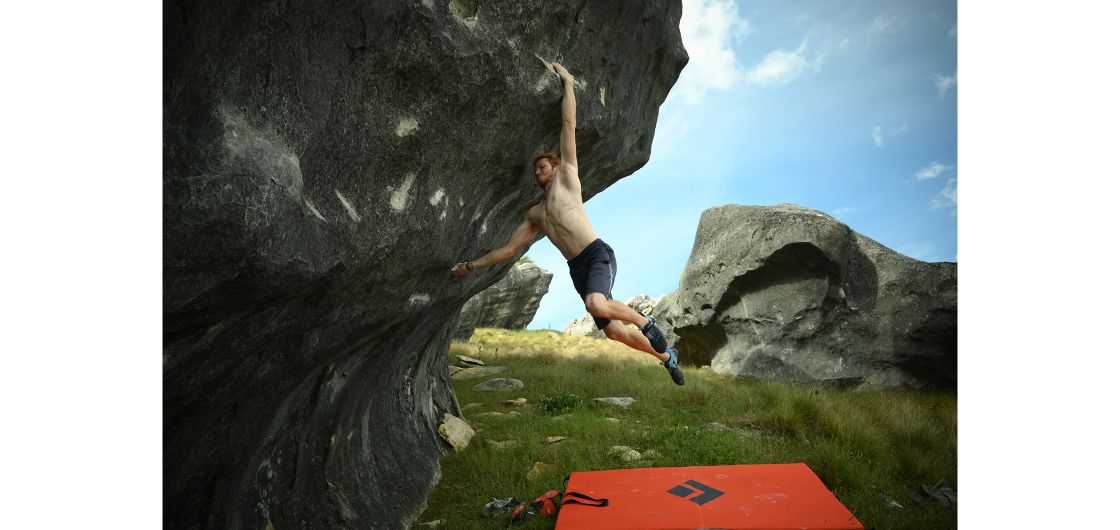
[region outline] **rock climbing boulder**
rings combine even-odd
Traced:
[[[462,279],[448,274],[453,264],[503,245],[530,206],[543,198],[531,173],[531,157],[538,148],[559,149],[561,83],[549,63],[562,62],[576,78],[578,160],[586,199],[648,162],[659,107],[687,60],[679,33],[680,1],[529,0],[514,2],[395,0],[281,2],[199,0],[163,4],[163,480],[165,528],[405,528],[412,523],[440,475],[439,458],[448,448],[437,431],[444,415],[462,416],[450,385],[447,352],[453,323],[464,302],[504,276],[510,264],[479,270]]]
[[[510,329],[524,329],[532,321],[543,297],[548,291],[553,275],[550,271],[539,266],[526,256],[519,259],[501,280],[469,299],[460,312],[453,336],[456,340],[468,340],[476,327]]]
[[[795,205],[784,204],[770,207],[728,205],[707,210],[702,215],[693,249],[678,289],[661,300],[654,314],[664,314],[670,342],[678,348],[683,361],[698,365],[709,364],[715,372],[746,378],[850,386],[929,389],[956,388],[957,348],[957,265],[953,263],[928,263],[906,257],[858,233],[824,213]]]

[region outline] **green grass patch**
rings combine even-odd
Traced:
[[[956,529],[956,515],[933,505],[922,507],[909,500],[913,490],[945,478],[956,488],[956,395],[876,391],[858,392],[819,387],[738,380],[714,374],[711,370],[685,367],[687,386],[677,387],[652,356],[634,352],[611,341],[574,337],[547,331],[510,331],[479,329],[469,342],[453,342],[450,351],[452,364],[460,354],[481,359],[488,365],[510,366],[501,376],[522,379],[526,388],[512,392],[473,392],[478,380],[452,381],[465,417],[478,431],[467,450],[447,455],[441,462],[442,476],[418,522],[444,519],[443,529],[508,529],[507,520],[482,518],[479,511],[490,498],[515,496],[525,501],[558,486],[570,472],[621,468],[805,462],[865,527],[880,529]],[[643,460],[626,464],[608,450],[615,445],[630,446],[644,455]],[[594,397],[629,396],[638,400],[627,409],[592,402]],[[552,528],[555,520],[528,520],[518,528]],[[537,461],[550,465],[539,477],[526,476]],[[529,401],[524,407],[511,407],[502,402],[521,396]],[[896,513],[881,498],[892,498],[906,508]],[[703,426],[717,421],[732,431],[707,430]],[[569,439],[552,445],[542,440],[552,435]]]
[[[580,404],[581,400],[578,395],[570,393],[557,394],[546,396],[540,399],[540,403],[539,410],[544,414],[550,416],[555,416],[573,411]]]

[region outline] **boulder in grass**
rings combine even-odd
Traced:
[[[524,388],[524,383],[518,379],[508,378],[495,378],[479,384],[472,388],[475,391],[509,391],[518,390]]]
[[[701,216],[692,253],[681,277],[680,287],[657,304],[668,340],[678,349],[682,363],[710,366],[714,372],[739,378],[850,387],[906,388],[934,391],[955,388],[957,373],[957,263],[930,263],[904,256],[855,231],[823,212],[791,204],[771,206],[726,205],[706,210]]]
[[[631,397],[603,397],[601,398],[594,398],[594,401],[600,403],[625,408],[627,408],[637,401],[636,399]]]
[[[494,366],[490,367],[486,366],[476,366],[478,367],[465,368],[452,374],[452,379],[459,380],[464,380],[475,379],[497,374],[508,370],[508,366]]]
[[[481,360],[473,358],[467,356],[459,355],[458,357],[460,366],[464,368],[477,367],[485,366],[485,363]]]
[[[533,319],[543,297],[548,291],[553,275],[550,271],[539,266],[526,256],[517,260],[503,278],[467,301],[457,318],[452,337],[458,340],[468,340],[476,328],[495,328],[513,330],[524,329]]]
[[[449,413],[445,413],[438,428],[438,432],[441,437],[450,444],[455,451],[461,451],[467,448],[471,439],[476,433],[466,421]]]

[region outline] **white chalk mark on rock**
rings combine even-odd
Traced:
[[[325,222],[326,220],[320,213],[313,203],[308,199],[304,199],[304,203],[309,210],[319,219]]]
[[[418,129],[419,125],[418,121],[412,117],[402,117],[397,125],[396,134],[400,137],[404,137],[414,133]]]
[[[478,22],[479,3],[476,1],[472,2],[468,0],[450,0],[449,9],[456,19],[465,25],[470,29],[474,29]]]
[[[338,190],[334,190],[338,198],[344,207],[348,214],[350,218],[354,221],[359,221],[360,218],[355,210],[348,201]]]
[[[538,80],[534,89],[536,93],[540,93],[546,90],[557,76],[554,71],[552,71],[550,66],[550,72],[544,72]]]
[[[409,301],[410,305],[416,305],[421,304],[425,305],[430,302],[430,298],[429,294],[425,293],[421,293],[417,294],[410,295]]]
[[[606,105],[605,100],[606,92],[606,88],[601,86],[600,91],[600,101],[603,106],[605,106]]]
[[[415,173],[408,173],[405,178],[400,187],[393,191],[390,198],[390,204],[393,209],[397,211],[402,211],[407,207],[408,203],[410,189],[415,179],[416,175]]]
[[[443,199],[444,195],[444,189],[438,189],[432,196],[429,200],[429,203],[433,206],[437,205]]]

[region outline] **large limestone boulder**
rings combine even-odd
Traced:
[[[520,258],[501,280],[469,299],[460,312],[453,336],[456,340],[468,340],[476,327],[511,329],[524,329],[533,319],[543,297],[548,291],[553,275],[550,271],[539,266],[526,256]]]
[[[583,316],[573,320],[565,327],[564,333],[570,335],[580,335],[595,338],[606,338],[604,332],[597,328],[593,318],[590,314],[585,313]],[[653,315],[655,319],[660,319],[659,314],[655,312],[655,307],[661,299],[660,297],[655,299],[643,294],[639,294],[623,302],[643,315]]]
[[[510,266],[483,269],[460,280],[449,273],[453,264],[503,245],[528,208],[543,197],[531,174],[531,155],[539,148],[559,148],[561,82],[547,63],[561,61],[577,79],[579,161],[585,199],[647,163],[659,108],[687,60],[679,33],[680,1],[529,0],[514,2],[391,0],[282,2],[201,0],[164,3],[163,58],[163,381],[164,529],[236,528],[405,528],[414,520],[439,476],[439,456],[449,449],[437,431],[444,414],[462,416],[450,386],[447,354],[452,324],[464,302],[504,276]]]
[[[665,298],[660,306],[672,330],[671,339],[687,362],[710,365],[715,372],[746,378],[894,388],[940,389],[955,388],[957,344],[957,265],[953,263],[928,263],[903,256],[858,233],[824,213],[799,206],[784,204],[770,207],[730,205],[709,209],[702,215],[692,253],[682,276],[680,288]]]

